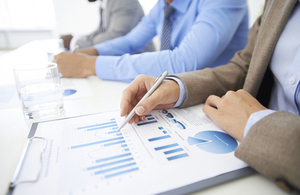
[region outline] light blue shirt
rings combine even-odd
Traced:
[[[284,110],[292,113],[298,115],[300,114],[299,106],[300,104],[300,40],[300,24],[299,20],[300,16],[300,3],[298,2],[295,7],[278,41],[273,54],[270,65],[270,68],[273,73],[275,81],[274,87],[273,87],[269,106],[269,110],[260,111],[252,114],[249,119],[245,128],[244,136],[246,136],[251,127],[257,122],[264,117],[278,110]]]
[[[164,7],[166,4],[164,0],[158,0],[157,4],[153,7],[149,14],[143,18],[135,28],[131,32],[126,35],[94,46],[99,55],[97,58],[95,67],[97,76],[102,79],[124,81],[132,81],[138,74],[144,74],[156,77],[165,71],[167,71],[171,74],[179,73],[216,66],[228,63],[236,51],[243,49],[247,42],[248,30],[248,19],[247,4],[246,0],[174,0],[171,4],[175,9],[174,13],[171,17],[172,25],[171,44],[174,49],[140,54],[134,54],[140,51],[157,35],[161,38],[164,14]]]

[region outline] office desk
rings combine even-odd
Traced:
[[[8,188],[9,183],[22,152],[27,138],[30,127],[33,122],[39,122],[36,120],[24,120],[21,108],[19,103],[6,107],[0,107],[0,176],[0,194],[5,194]],[[95,76],[91,76],[85,79],[78,79],[78,81],[87,82],[92,92],[92,96],[75,99],[67,100],[64,101],[64,112],[58,116],[46,119],[49,120],[95,113],[110,111],[119,109],[120,101],[123,89],[128,85],[128,83],[105,81],[99,79]],[[243,178],[225,183],[199,192],[193,193],[199,195],[206,194],[263,194],[286,194],[271,181],[259,174],[255,174]],[[20,63],[23,64],[27,62],[40,62],[48,60],[43,47],[44,43],[40,41],[36,41],[25,45],[1,57],[0,58],[0,86],[9,85],[13,87],[14,83],[12,68]]]

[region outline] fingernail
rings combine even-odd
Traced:
[[[142,106],[138,106],[140,107],[136,108],[136,112],[138,115],[142,115],[145,111],[145,108]]]

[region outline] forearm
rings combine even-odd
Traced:
[[[300,117],[285,111],[278,111],[265,117],[258,122],[252,127],[247,135],[240,145],[236,150],[235,155],[239,158],[244,161],[259,172],[274,180],[277,178],[283,178],[299,189],[300,187],[300,156],[297,154],[300,154]]]

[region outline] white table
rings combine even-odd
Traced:
[[[35,120],[25,120],[23,116],[21,108],[19,104],[8,108],[0,108],[0,190],[0,194],[5,194],[7,190],[14,171],[22,152],[32,123],[39,121]],[[58,116],[46,119],[48,120],[97,113],[115,110],[119,110],[120,101],[123,89],[128,85],[128,83],[105,81],[101,80],[95,76],[91,76],[81,81],[87,82],[92,92],[92,96],[64,101],[64,112]],[[221,194],[276,194],[287,194],[280,189],[270,180],[259,174],[255,174],[243,178],[212,187],[202,191],[193,193],[198,195]],[[1,57],[0,58],[0,85],[14,85],[12,67],[20,63],[29,62],[39,62],[47,59],[46,58],[45,50],[42,50],[44,43],[40,41],[36,41],[25,45]]]

